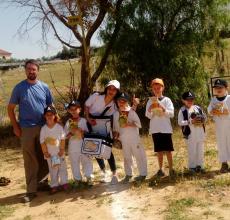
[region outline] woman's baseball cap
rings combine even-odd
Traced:
[[[110,86],[114,86],[116,89],[120,90],[120,82],[116,80],[112,80],[108,82],[105,87],[106,88]]]
[[[151,86],[155,84],[159,84],[164,87],[164,83],[162,79],[158,78],[156,78],[151,81]]]

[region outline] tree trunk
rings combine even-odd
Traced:
[[[86,100],[89,96],[91,92],[92,89],[90,83],[90,77],[91,79],[90,72],[90,67],[89,63],[90,59],[90,47],[88,44],[85,49],[85,51],[82,46],[82,62],[81,69],[80,92],[78,98],[82,105],[83,105]]]

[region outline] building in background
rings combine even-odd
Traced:
[[[11,59],[11,55],[13,54],[4,50],[0,49],[0,59],[2,59],[6,60]]]

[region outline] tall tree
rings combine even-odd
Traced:
[[[95,83],[104,68],[111,49],[114,42],[119,31],[121,19],[118,19],[123,0],[5,0],[11,5],[19,7],[28,8],[29,13],[27,17],[20,28],[20,31],[26,32],[40,24],[42,25],[42,31],[43,39],[46,40],[48,32],[52,31],[56,37],[62,44],[71,48],[79,48],[79,44],[82,49],[81,54],[81,79],[79,97],[80,101],[85,101],[92,90]],[[103,26],[103,22],[106,22],[109,13],[116,21],[116,23],[112,32],[110,40],[107,42],[104,53],[95,72],[92,73],[90,69],[90,52],[91,40],[93,36],[98,29]]]
[[[224,14],[230,9],[223,11],[222,9],[228,5],[229,0],[153,0],[134,0],[129,2],[122,11],[124,20],[112,53],[115,58],[110,60],[111,70],[115,70],[115,75],[122,83],[124,87],[132,93],[136,93],[145,97],[148,93],[149,83],[152,78],[157,77],[162,77],[165,81],[167,87],[166,92],[174,101],[180,100],[180,94],[187,89],[191,89],[198,94],[199,99],[204,101],[207,93],[207,79],[208,75],[205,71],[200,61],[204,48],[206,42],[213,39],[215,31],[218,28],[216,24],[225,17]],[[106,31],[102,35],[106,42],[111,36],[114,24],[112,21],[108,23]]]

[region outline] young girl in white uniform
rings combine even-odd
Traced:
[[[77,186],[81,183],[82,179],[80,165],[82,165],[83,171],[89,185],[92,185],[92,180],[93,166],[92,159],[89,157],[81,153],[81,149],[83,138],[83,134],[88,131],[86,119],[83,118],[79,116],[81,109],[80,103],[77,101],[73,101],[67,105],[67,111],[71,114],[71,118],[66,122],[64,129],[66,135],[66,139],[69,139],[68,149],[68,153],[71,165],[72,172],[75,182]]]
[[[130,181],[132,177],[132,157],[134,157],[136,161],[139,173],[139,175],[134,179],[137,181],[142,181],[146,178],[147,174],[147,164],[146,155],[143,147],[140,142],[139,129],[141,127],[141,123],[139,118],[135,111],[131,109],[128,103],[129,102],[129,98],[127,94],[122,93],[117,99],[119,110],[114,113],[114,127],[115,137],[119,138],[122,144],[122,150],[124,158],[124,167],[126,175],[122,182],[126,183]]]
[[[229,116],[230,108],[230,95],[228,95],[228,85],[226,81],[221,79],[217,79],[214,83],[214,89],[215,97],[212,98],[210,103],[208,107],[208,113],[212,116],[215,123],[216,136],[217,142],[218,154],[219,160],[222,165],[220,171],[220,172],[224,173],[229,171],[227,162],[230,161],[230,137],[229,133],[230,129],[230,114]]]
[[[61,125],[57,123],[57,118],[58,120],[56,109],[52,106],[48,106],[44,111],[44,116],[46,120],[46,124],[41,128],[40,137],[40,141],[42,149],[42,151],[46,160],[48,164],[51,181],[50,185],[51,189],[50,193],[52,194],[57,192],[60,186],[65,190],[69,189],[68,188],[68,180],[67,169],[65,159],[65,134],[63,129]],[[60,183],[59,181],[60,178]]]
[[[187,146],[188,150],[188,167],[191,172],[203,172],[204,154],[205,129],[204,125],[206,118],[206,117],[203,111],[199,106],[195,105],[194,104],[195,95],[192,92],[188,91],[189,92],[185,92],[182,96],[182,101],[185,105],[179,110],[178,117],[178,123],[182,128],[182,132],[186,141]]]
[[[157,154],[159,167],[157,174],[160,177],[165,175],[162,170],[163,162],[163,156],[165,152],[168,161],[169,169],[169,174],[174,175],[172,156],[172,151],[174,151],[172,139],[172,134],[173,132],[171,124],[170,118],[174,117],[174,109],[172,101],[167,97],[163,96],[164,87],[164,83],[162,79],[157,78],[151,81],[151,86],[153,94],[153,97],[149,98],[146,107],[146,117],[150,119],[150,126],[149,131],[152,136],[154,144],[154,150]]]

